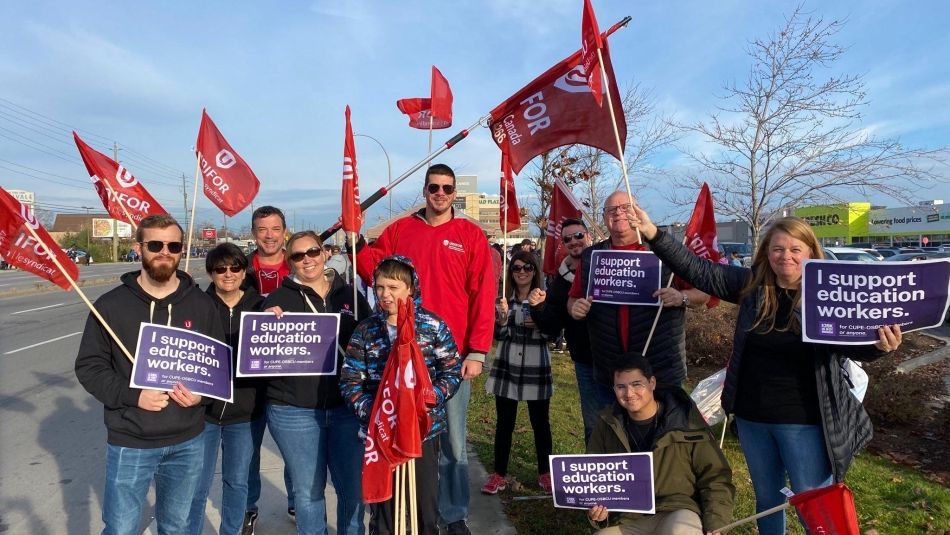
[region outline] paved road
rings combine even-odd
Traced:
[[[0,295],[8,295],[12,292],[39,289],[56,289],[54,285],[26,271],[9,269],[0,271]],[[109,277],[116,277],[122,273],[139,268],[139,264],[122,263],[108,264],[96,264],[89,266],[79,266],[80,282]],[[202,267],[203,267],[203,259],[199,259]],[[191,266],[194,267],[194,259]]]
[[[75,293],[58,290],[0,299],[0,534],[46,535],[99,533],[103,526],[100,518],[106,441],[101,405],[78,384],[73,371],[74,361],[88,311]],[[276,447],[268,434],[265,439],[261,465],[264,484],[260,505],[262,513],[257,532],[278,535],[295,533],[294,525],[287,516],[282,476],[283,464]],[[515,533],[504,517],[497,498],[479,495],[478,488],[485,477],[484,470],[473,457],[470,466],[472,473],[472,528],[474,533],[491,534]],[[221,492],[218,471],[207,510],[206,533],[216,533]],[[0,284],[31,285],[38,278],[21,272],[2,271],[0,275]],[[82,267],[83,274],[114,275],[130,270],[130,264]],[[90,300],[94,300],[114,286],[115,282],[82,288]],[[151,517],[154,495],[150,494],[143,533],[156,533],[155,524]],[[328,512],[335,512],[335,495],[328,487]],[[208,284],[207,276],[202,274],[196,278],[203,288]]]

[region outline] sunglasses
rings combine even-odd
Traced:
[[[229,271],[235,274],[239,273],[245,269],[245,268],[235,265],[228,266],[221,266],[213,268],[213,272],[219,275],[222,275]]]
[[[521,273],[519,272],[531,273],[535,271],[534,265],[529,264],[524,264],[520,265],[512,265],[510,269],[514,273]]]
[[[563,243],[567,244],[571,242],[572,240],[576,240],[580,241],[585,237],[586,233],[584,232],[578,232],[576,233],[563,235],[562,238]]]
[[[316,258],[322,254],[322,248],[317,246],[309,248],[305,251],[301,251],[295,252],[289,255],[289,259],[293,262],[299,262],[303,260],[305,256],[312,258]]]
[[[431,183],[427,185],[427,190],[429,194],[436,194],[441,189],[447,195],[453,194],[455,190],[455,186],[450,184],[439,184]]]
[[[183,243],[179,241],[175,242],[165,242],[158,240],[149,240],[151,241],[139,242],[141,246],[143,244],[150,253],[160,253],[167,245],[168,252],[172,254],[178,254],[182,252],[183,247]]]

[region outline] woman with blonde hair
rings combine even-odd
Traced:
[[[898,348],[902,340],[899,325],[881,326],[877,344],[864,346],[817,344],[802,341],[800,315],[802,263],[807,259],[823,259],[822,249],[809,225],[799,218],[787,217],[775,220],[762,238],[749,268],[712,263],[693,254],[669,234],[656,228],[643,208],[635,205],[631,218],[658,257],[676,273],[702,291],[739,305],[738,316],[722,397],[722,408],[736,417],[739,440],[748,465],[755,492],[757,513],[784,502],[782,491],[788,477],[792,490],[798,492],[842,481],[856,453],[871,440],[872,424],[861,403],[850,392],[850,380],[844,367],[846,358],[870,361]],[[785,534],[785,514],[773,514],[757,520],[760,535]]]

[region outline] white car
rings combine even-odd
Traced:
[[[867,252],[856,248],[842,247],[824,247],[823,249],[826,259],[833,260],[858,261],[867,262],[875,262],[879,260]]]

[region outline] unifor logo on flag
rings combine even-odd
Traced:
[[[489,126],[495,143],[504,151],[508,152],[513,172],[517,174],[534,157],[552,148],[576,143],[594,147],[620,158],[609,109],[590,98],[590,91],[582,62],[583,53],[579,50],[554,66],[492,110]],[[606,42],[603,49],[604,65],[609,81],[607,90],[611,91],[612,102],[622,145],[626,142],[626,128],[620,95],[615,82]]]
[[[342,227],[345,232],[359,232],[363,222],[363,215],[361,210],[358,183],[357,162],[355,146],[351,122],[350,108],[347,104],[345,111],[345,132],[342,185]]]
[[[203,110],[196,147],[200,171],[203,177],[203,191],[212,202],[228,216],[232,217],[248,206],[259,192],[260,182],[250,167],[230,145],[213,122],[207,112]]]
[[[27,206],[21,203],[6,191],[0,187],[0,254],[6,262],[16,267],[39,276],[67,290],[72,288],[67,276],[75,281],[79,274],[78,267],[57,244],[37,220]],[[66,275],[58,268],[44,246],[40,244],[27,227],[30,227],[56,257],[60,264],[66,271]]]
[[[696,255],[716,263],[722,263],[718,249],[717,230],[713,202],[710,190],[707,184],[703,183],[693,211],[686,227],[684,239],[687,247]],[[707,308],[712,308],[718,305],[719,299],[712,296],[707,303]],[[677,277],[680,287],[689,287],[686,283]]]
[[[167,212],[129,171],[116,161],[90,147],[73,131],[74,140],[99,197],[110,217],[136,226],[145,216],[167,214]]]
[[[517,230],[521,227],[520,209],[518,203],[515,189],[514,178],[508,158],[506,153],[502,152],[501,161],[501,182],[500,191],[501,195],[500,204],[500,226],[504,232],[511,232]]]
[[[565,247],[561,239],[562,229],[562,224],[565,219],[580,219],[582,215],[580,204],[567,187],[560,179],[555,179],[552,192],[550,209],[545,234],[544,255],[542,269],[547,275],[555,275],[561,262],[567,254]]]
[[[406,98],[397,101],[397,108],[403,113],[409,116],[409,126],[418,129],[430,129],[430,119],[432,129],[443,129],[451,127],[451,121],[433,118],[431,111],[431,98]]]

